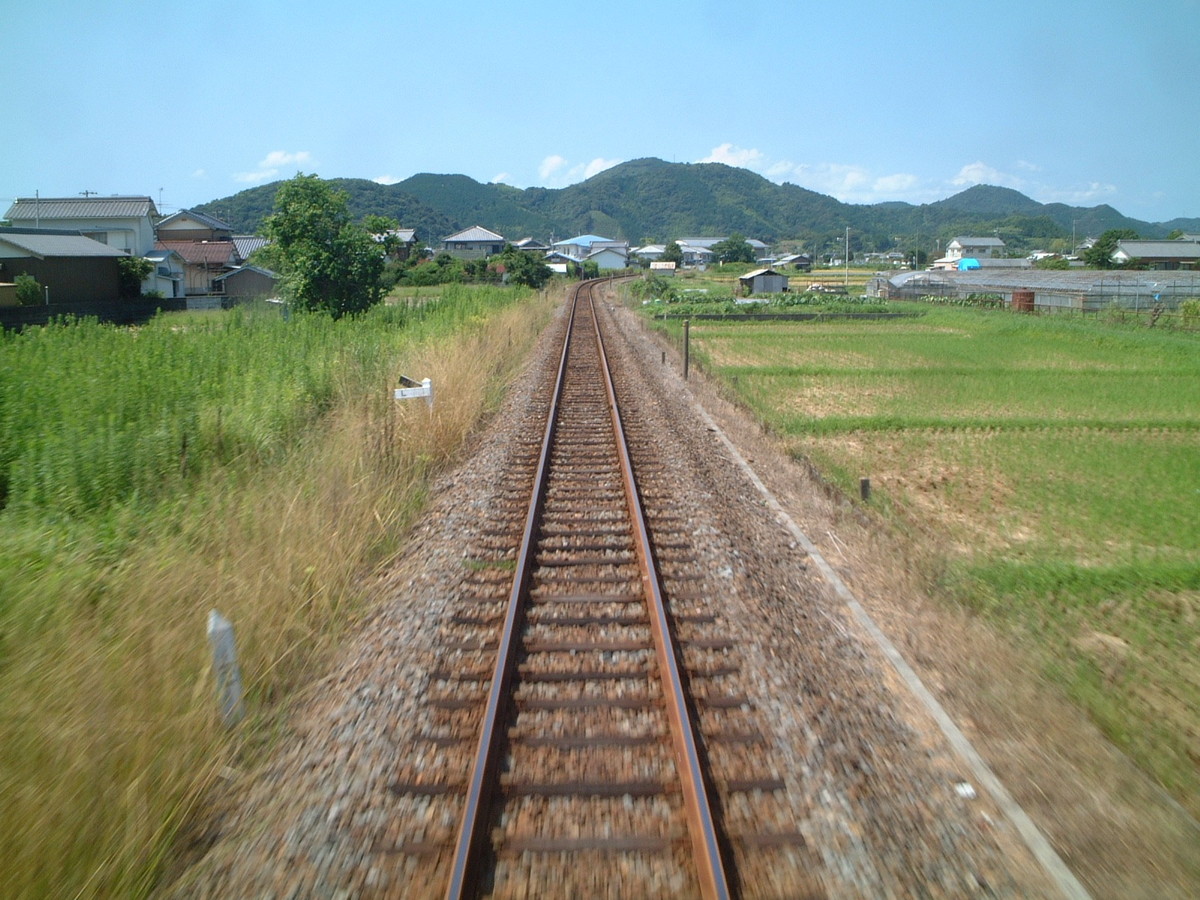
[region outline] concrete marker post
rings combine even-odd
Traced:
[[[244,715],[243,690],[240,672],[237,662],[232,624],[213,609],[209,614],[207,632],[213,658],[213,669],[217,694],[218,706],[222,720],[228,728],[240,722]]]

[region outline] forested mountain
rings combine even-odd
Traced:
[[[565,189],[517,188],[501,184],[482,184],[464,175],[420,174],[390,186],[360,179],[333,179],[331,183],[348,194],[351,214],[358,218],[370,213],[392,217],[404,226],[416,228],[420,240],[433,246],[455,231],[478,224],[516,240],[529,235],[546,241],[591,232],[639,244],[700,235],[721,236],[736,232],[768,242],[793,241],[818,250],[841,245],[847,226],[855,250],[884,250],[948,240],[958,234],[999,234],[1015,249],[1073,235],[1080,239],[1114,228],[1130,228],[1147,238],[1166,236],[1174,228],[1200,232],[1200,219],[1178,219],[1166,224],[1129,219],[1107,205],[1085,208],[1039,203],[1012,189],[978,185],[941,201],[919,205],[897,202],[855,206],[792,184],[778,185],[753,172],[717,163],[672,163],[650,158],[625,162]],[[230,222],[238,232],[256,232],[272,208],[277,181],[196,208]]]

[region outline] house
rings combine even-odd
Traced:
[[[166,249],[154,249],[143,256],[154,264],[154,271],[143,283],[141,289],[143,294],[157,293],[166,298],[179,298],[185,296],[185,261],[177,251]]]
[[[186,295],[201,295],[219,292],[214,284],[214,279],[238,266],[241,262],[237,255],[236,245],[231,241],[158,241],[155,250],[168,250],[176,252],[184,261],[184,290]]]
[[[551,249],[550,246],[531,237],[526,237],[512,244],[517,250],[545,253]]]
[[[665,252],[666,246],[662,244],[650,244],[630,250],[630,255],[640,260],[653,262],[660,259]]]
[[[611,246],[603,246],[591,252],[585,257],[585,261],[594,261],[600,270],[606,270],[625,269],[628,264],[627,256],[621,249]]]
[[[739,278],[743,293],[746,296],[757,294],[783,292],[788,290],[788,276],[776,271],[772,268],[768,267],[749,272]]]
[[[215,289],[230,299],[264,298],[273,296],[277,291],[278,276],[270,270],[251,265],[242,265],[213,279]]]
[[[1150,269],[1157,270],[1169,270],[1192,269],[1200,267],[1200,241],[1179,239],[1177,240],[1120,240],[1111,256],[1112,260],[1120,264],[1127,264],[1134,261]]]
[[[185,209],[159,220],[155,229],[157,241],[171,242],[188,241],[232,241],[232,226],[212,216],[195,211]]]
[[[503,236],[477,225],[442,239],[443,251],[454,257],[462,259],[480,259],[503,252],[505,241]]]
[[[1005,242],[997,237],[972,237],[960,236],[952,239],[947,245],[945,259],[956,261],[964,257],[975,258],[986,258],[1001,257],[1006,247]]]
[[[147,196],[89,197],[70,198],[18,198],[4,216],[13,226],[20,228],[39,228],[76,231],[98,242],[131,255],[142,256],[155,248],[155,224],[159,215],[151,198]]]
[[[406,260],[411,256],[413,249],[416,245],[415,228],[397,228],[378,234],[372,235],[375,241],[392,247],[391,254],[395,259]]]
[[[0,282],[14,282],[19,275],[31,275],[46,289],[47,303],[88,302],[114,302],[120,298],[119,273],[119,260],[130,256],[125,250],[105,245],[78,231],[12,227],[0,229]]]
[[[583,260],[590,254],[600,249],[611,248],[621,250],[626,257],[628,256],[628,243],[621,241],[617,241],[592,234],[585,234],[553,243],[553,249],[577,260]]]
[[[789,266],[802,271],[811,271],[812,267],[812,261],[811,257],[805,254],[789,254],[776,259],[776,266],[781,268]]]

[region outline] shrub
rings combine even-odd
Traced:
[[[14,281],[16,285],[16,295],[18,302],[21,306],[30,306],[39,305],[44,302],[44,293],[42,287],[33,276],[26,274],[17,275]]]

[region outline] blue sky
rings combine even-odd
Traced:
[[[1157,0],[1153,4],[1014,0],[992,5],[858,0],[829,4],[736,0],[576,3],[524,3],[270,0],[0,0],[0,49],[9,99],[0,115],[0,202],[19,196],[72,196],[84,192],[151,195],[168,213],[302,172],[394,182],[420,172],[455,173],[518,186],[564,187],[621,161],[650,156],[678,162],[723,161],[854,203],[936,201],[980,182],[1012,187],[1039,201],[1088,206],[1105,203],[1144,221],[1200,216],[1200,136],[1193,83],[1200,57],[1200,0]]]

